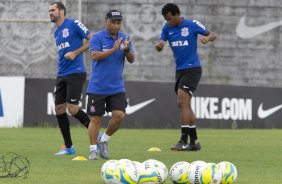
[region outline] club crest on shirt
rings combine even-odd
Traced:
[[[70,29],[66,28],[62,31],[63,35],[63,38],[65,38],[69,36],[69,30]]]
[[[188,36],[189,34],[189,29],[186,27],[185,27],[181,29],[181,36]]]

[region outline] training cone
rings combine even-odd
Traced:
[[[86,161],[87,159],[85,157],[81,156],[77,156],[71,160],[76,161]]]
[[[156,151],[160,151],[162,150],[157,147],[152,147],[146,151],[152,151],[150,152]]]

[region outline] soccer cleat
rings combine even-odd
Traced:
[[[98,146],[100,150],[100,157],[104,158],[105,159],[109,159],[108,146],[108,142],[104,142],[98,141]]]
[[[89,160],[97,160],[98,158],[98,154],[97,150],[91,150],[89,156]]]
[[[60,151],[54,154],[55,156],[66,155],[71,155],[76,153],[76,151],[74,147],[72,146],[71,148],[67,148],[64,146],[62,146]]]
[[[185,143],[181,140],[179,141],[178,141],[176,145],[170,148],[172,151],[182,151],[186,149],[189,145]]]
[[[189,144],[186,149],[183,150],[185,151],[199,151],[201,149],[201,145],[200,145],[199,141],[195,141],[195,144]]]

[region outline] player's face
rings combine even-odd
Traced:
[[[61,11],[57,8],[57,4],[54,4],[50,6],[49,9],[49,14],[51,22],[55,22],[55,23],[60,19],[61,15]]]
[[[174,15],[171,14],[171,12],[168,12],[165,16],[164,14],[164,19],[166,20],[169,25],[169,26],[173,27],[177,27],[179,25],[179,21],[180,17],[178,14]]]
[[[121,20],[114,20],[106,19],[106,28],[109,32],[109,34],[113,36],[118,35],[116,34],[120,31],[121,25]]]

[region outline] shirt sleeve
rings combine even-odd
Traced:
[[[164,24],[161,31],[160,40],[167,41],[168,39],[168,28],[166,24]]]
[[[89,50],[90,52],[95,51],[102,51],[102,48],[100,40],[97,34],[94,34],[90,40],[89,43]]]
[[[78,20],[74,20],[74,24],[73,24],[77,33],[80,37],[84,39],[85,38],[90,34],[90,32],[86,26],[81,22]]]
[[[208,28],[207,30],[206,27],[200,22],[196,20],[191,21],[193,22],[193,26],[195,30],[196,33],[199,34],[204,35],[208,32]]]

